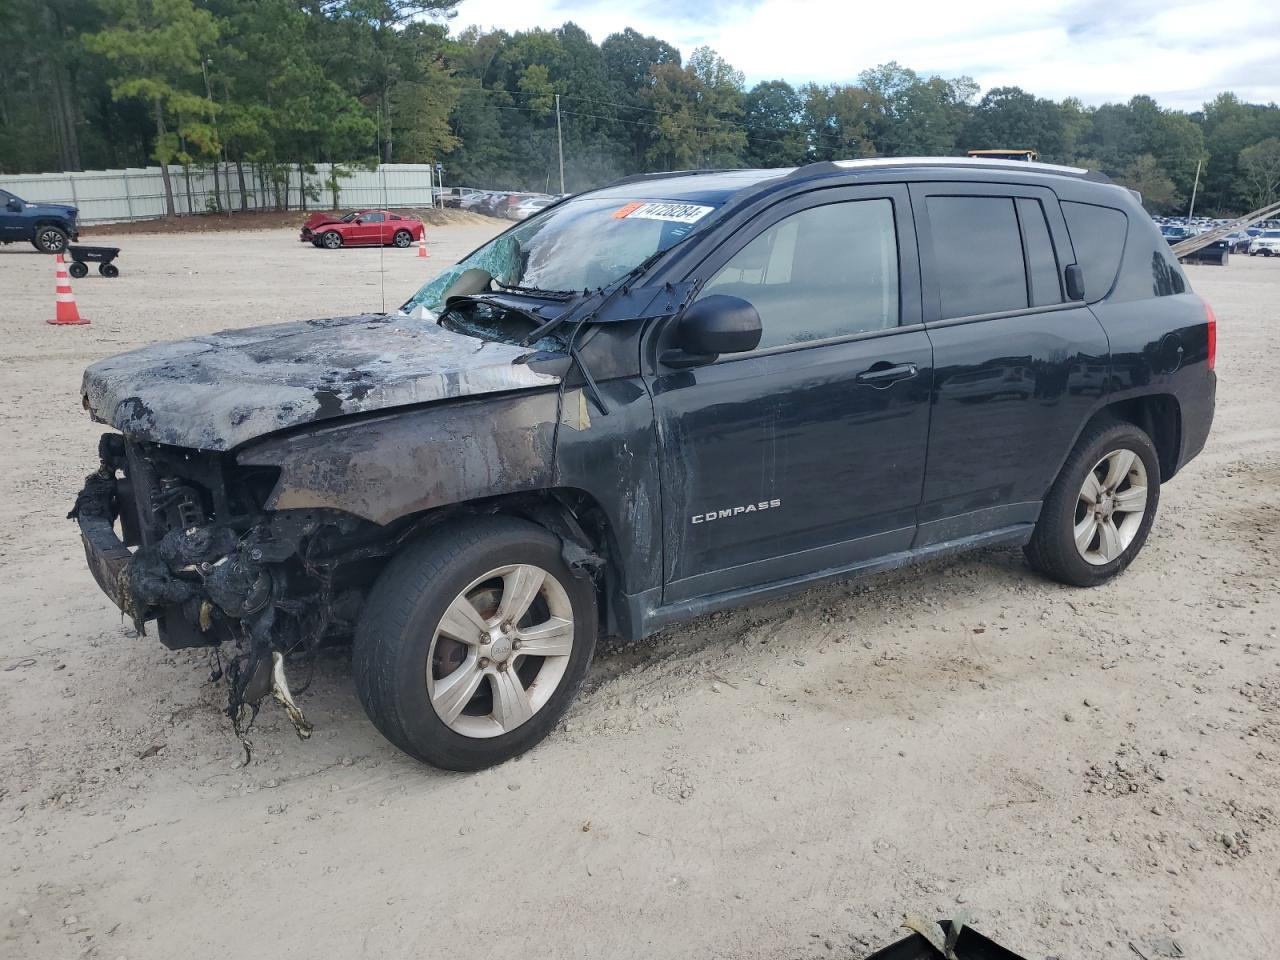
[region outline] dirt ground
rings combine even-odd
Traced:
[[[434,228],[429,261],[408,250],[317,251],[284,229],[236,234],[125,236],[119,280],[91,276],[73,284],[88,327],[52,328],[53,261],[18,247],[0,249],[3,472],[0,523],[0,955],[7,958],[448,957],[857,958],[895,939],[904,912],[940,917],[968,911],[977,928],[1025,957],[1273,957],[1280,938],[1280,590],[1280,262],[1234,258],[1228,268],[1187,268],[1219,315],[1219,413],[1207,450],[1166,489],[1147,549],[1119,581],[1089,592],[1060,587],[1033,576],[1013,549],[887,574],[693,622],[640,645],[606,644],[563,728],[524,758],[474,776],[439,773],[399,755],[362,715],[345,658],[325,659],[302,703],[318,732],[302,744],[276,706],[266,705],[253,732],[255,761],[244,767],[203,654],[166,652],[153,637],[135,638],[89,576],[67,509],[93,461],[98,428],[79,408],[79,374],[88,361],[138,345],[228,327],[395,307],[421,282],[487,237],[492,224]]]

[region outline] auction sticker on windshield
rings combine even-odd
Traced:
[[[694,204],[651,202],[631,202],[618,209],[612,216],[616,219],[647,219],[690,224],[695,223],[712,211],[713,207]]]

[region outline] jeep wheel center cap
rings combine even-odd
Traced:
[[[512,640],[507,636],[503,635],[494,639],[490,645],[488,653],[490,658],[496,662],[505,662],[510,656],[512,652]]]

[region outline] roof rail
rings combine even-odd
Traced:
[[[882,157],[825,161],[821,161],[797,168],[790,176],[811,176],[818,173],[893,167],[935,166],[967,168],[993,168],[1012,171],[1064,174],[1082,177],[1091,174],[1087,168],[1020,160],[1008,160],[992,158],[931,156],[933,157]]]

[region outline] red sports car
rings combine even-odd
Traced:
[[[308,218],[301,229],[300,240],[312,242],[315,246],[336,249],[344,246],[389,245],[406,248],[424,236],[424,223],[417,218],[382,210],[365,210],[342,215],[331,213],[317,213]]]

